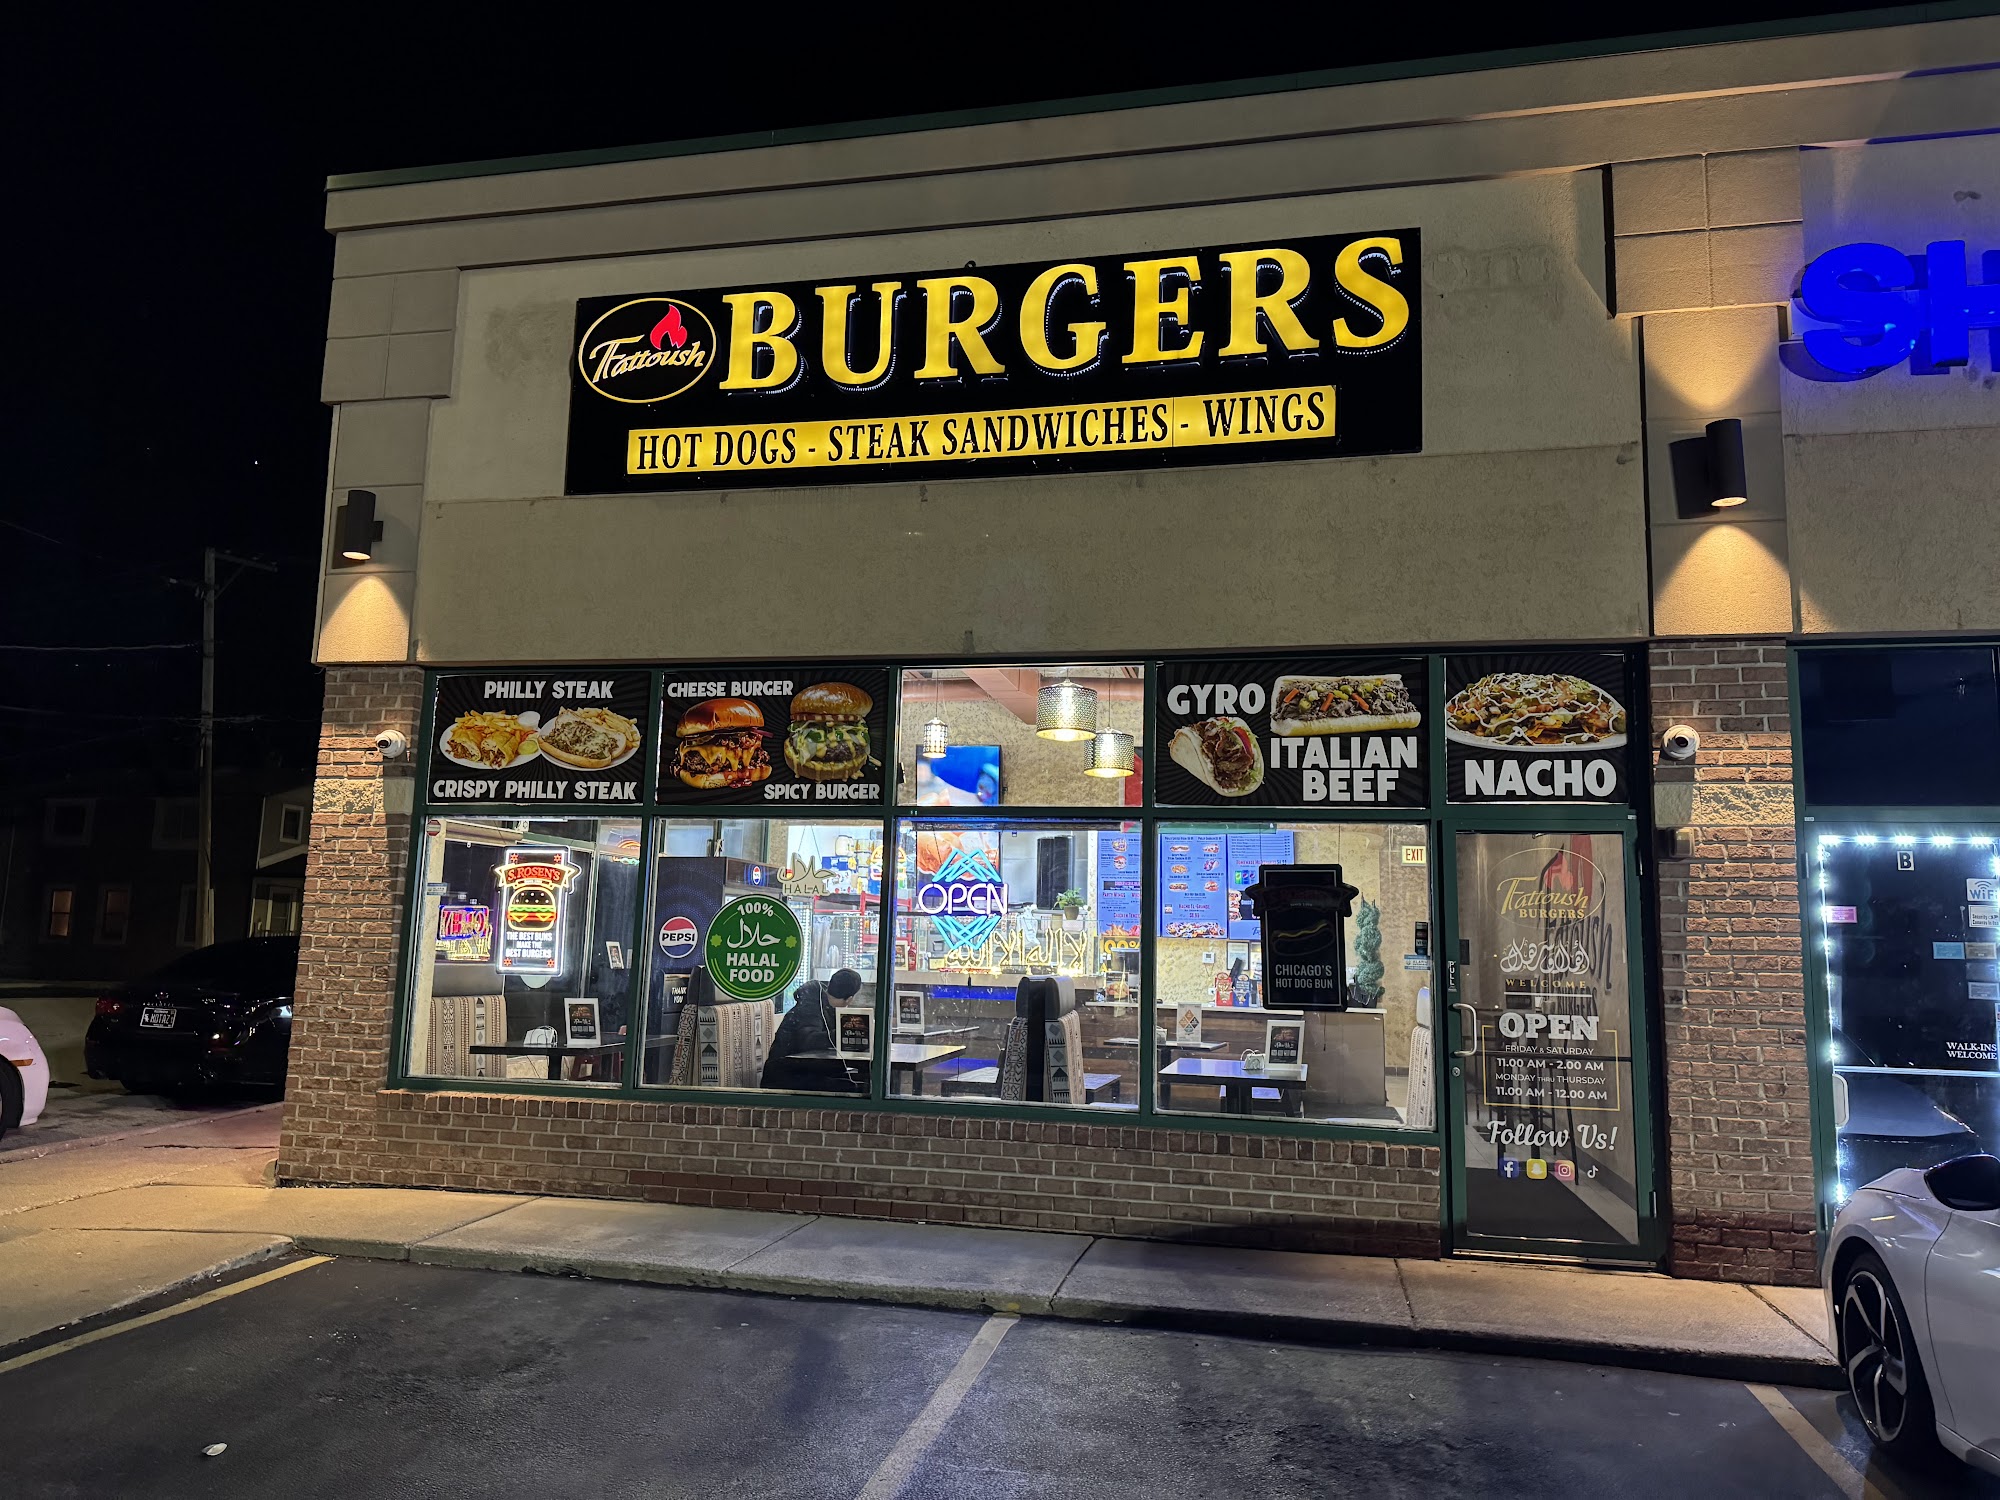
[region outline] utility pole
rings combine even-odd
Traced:
[[[206,947],[215,941],[212,845],[214,758],[214,727],[215,605],[220,594],[246,567],[274,573],[278,570],[271,564],[222,552],[212,546],[204,548],[203,580],[201,590],[203,611],[202,634],[196,901],[197,905],[197,945]],[[237,570],[218,587],[216,568],[219,559],[236,565]]]

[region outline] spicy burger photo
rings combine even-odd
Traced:
[[[833,681],[809,685],[792,699],[789,730],[784,747],[785,760],[797,777],[810,781],[850,781],[866,775],[872,757],[867,717],[875,702],[869,693],[853,683]]]
[[[773,769],[765,744],[764,716],[756,704],[744,698],[714,698],[697,702],[683,713],[676,730],[677,743],[672,770],[684,784],[703,791],[746,786],[768,779]]]

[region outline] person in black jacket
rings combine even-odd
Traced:
[[[866,1061],[799,1055],[836,1052],[836,1009],[860,991],[861,979],[857,972],[845,968],[837,970],[826,982],[808,981],[794,991],[794,1003],[779,1024],[760,1080],[766,1090],[852,1094],[866,1093]]]

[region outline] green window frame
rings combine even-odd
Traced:
[[[427,1092],[479,1092],[779,1109],[825,1109],[1314,1139],[1348,1140],[1442,1148],[1447,1135],[1442,1089],[1431,1129],[1158,1111],[1154,1069],[1140,1066],[1137,1111],[892,1095],[887,1063],[895,954],[894,870],[886,866],[877,947],[875,1052],[867,1097],[644,1084],[641,1080],[645,1025],[631,1025],[620,1083],[422,1077],[408,1073],[409,1007],[417,944],[409,941],[397,975],[387,1088]],[[921,808],[898,805],[893,777],[885,779],[885,803],[814,806],[808,815],[854,824],[878,823],[885,850],[894,851],[901,818],[978,823],[1100,824],[1109,821],[1136,824],[1143,841],[1140,995],[1155,1003],[1159,831],[1165,826],[1229,826],[1249,822],[1421,824],[1434,851],[1470,823],[1561,813],[1563,808],[1511,809],[1448,802],[1443,718],[1445,653],[1406,649],[1398,654],[1427,657],[1426,733],[1431,768],[1425,807],[1314,806],[1238,809],[1160,804],[1155,797],[1160,748],[1149,743],[1158,719],[1159,674],[1167,658],[1091,652],[1062,661],[1144,666],[1144,779],[1138,805]],[[655,781],[659,756],[655,741],[643,772],[643,802],[637,806],[592,808],[542,803],[431,806],[420,761],[405,890],[421,891],[423,834],[431,816],[618,816],[640,820],[642,849],[653,849],[657,822],[676,819],[798,820],[807,809],[780,804],[692,807],[659,803]],[[646,959],[635,980],[635,1019],[643,1019],[650,996],[654,882],[645,879],[630,938],[634,964]],[[836,665],[886,667],[897,687],[888,706],[888,745],[898,742],[904,669],[967,666],[966,659],[847,659]],[[436,678],[447,671],[479,670],[476,665],[426,671],[417,754],[424,758],[438,728],[433,722]],[[702,667],[702,663],[651,667],[649,740],[658,735],[664,675]],[[1442,859],[1431,857],[1428,878],[1435,944],[1443,928]],[[1433,992],[1432,1076],[1443,1079],[1447,1029],[1440,1020],[1441,994]],[[1139,1004],[1140,1059],[1156,1056],[1157,1003]],[[1649,795],[1644,755],[1633,755],[1629,777],[1634,802]],[[1296,649],[1229,652],[1232,659],[1300,655]],[[409,936],[422,906],[412,899],[403,917]],[[1326,655],[1392,649],[1325,647]],[[1022,656],[982,660],[1017,667]],[[1183,652],[1182,661],[1215,655]],[[1631,651],[1629,644],[1597,648]]]

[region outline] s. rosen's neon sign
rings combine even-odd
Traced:
[[[1832,327],[1805,327],[1779,351],[1784,365],[1796,375],[1825,383],[1866,379],[1907,361],[1913,375],[1940,374],[1970,362],[1972,333],[1987,333],[1990,359],[2000,369],[2000,251],[1987,250],[1980,259],[1981,281],[1970,280],[1965,241],[1931,241],[1922,255],[1909,255],[1882,244],[1863,242],[1841,246],[1816,258],[1804,268],[1792,303],[1803,317]]]

